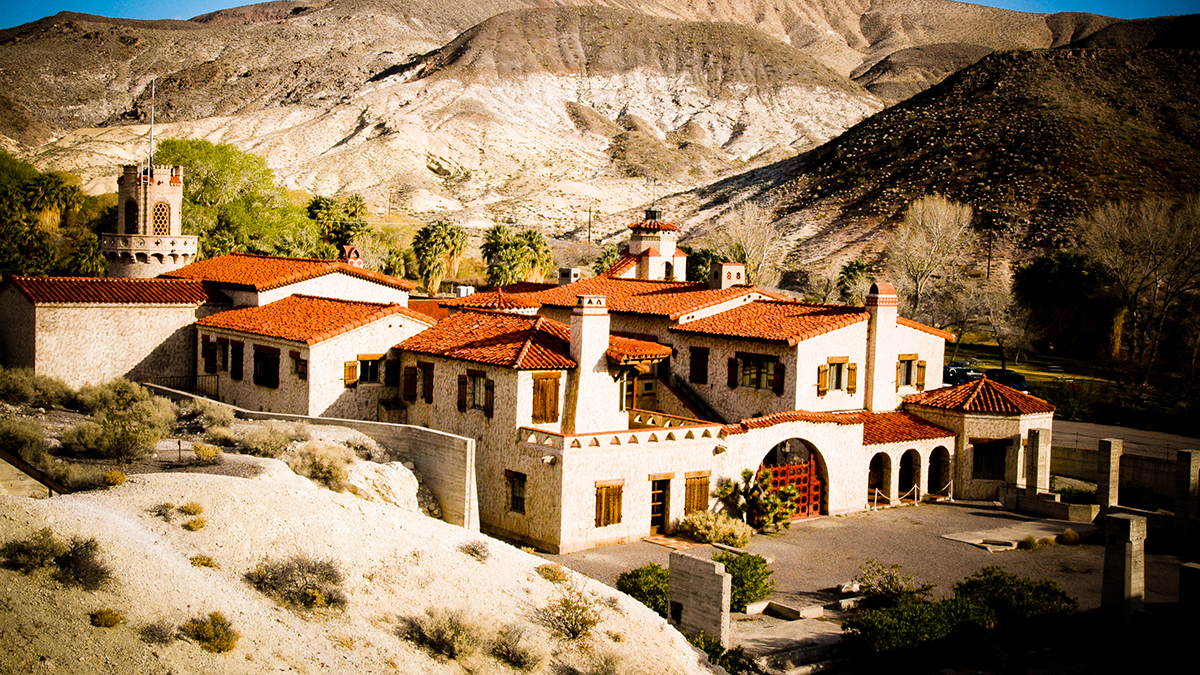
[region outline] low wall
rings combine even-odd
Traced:
[[[213,402],[233,409],[239,418],[257,420],[274,419],[312,424],[347,427],[360,431],[386,448],[394,461],[407,461],[413,464],[423,484],[428,487],[440,504],[445,522],[478,531],[480,526],[475,475],[475,439],[415,426],[380,422],[307,416],[246,410],[218,402]],[[202,397],[158,385],[143,383],[148,389],[174,400],[188,400]]]
[[[1120,480],[1135,482],[1149,487],[1158,494],[1168,497],[1175,498],[1175,450],[1170,450],[1168,459],[1125,453],[1120,458]],[[1094,449],[1087,449],[1068,447],[1054,447],[1051,456],[1051,473],[1095,483],[1098,479],[1098,451]]]

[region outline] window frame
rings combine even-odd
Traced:
[[[1011,439],[970,439],[972,447],[972,480],[978,480],[1001,481],[1005,480],[1008,452],[1011,447]]]
[[[244,363],[245,359],[244,352],[244,342],[237,340],[230,340],[230,364],[229,373],[230,379],[240,381],[244,379]]]
[[[280,352],[279,348],[263,345],[253,344],[253,366],[252,381],[255,385],[274,389],[278,389],[280,382],[279,372],[280,366]]]
[[[290,350],[289,355],[292,361],[292,373],[299,381],[307,381],[308,377],[308,360],[301,357],[299,350]]]
[[[777,355],[743,352],[735,352],[734,357],[729,360],[729,388],[747,387],[761,391],[768,390],[779,396],[783,395],[786,379],[786,366]]]
[[[510,470],[505,470],[506,486],[506,490],[508,494],[508,512],[524,515],[527,513],[527,485],[528,479],[527,474]]]
[[[706,385],[709,384],[709,367],[710,347],[689,346],[689,383],[694,384]]]
[[[385,355],[381,354],[359,354],[357,358],[358,366],[358,383],[377,384],[382,383],[382,363]]]

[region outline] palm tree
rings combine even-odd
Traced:
[[[524,280],[529,281],[540,281],[554,271],[555,265],[553,253],[549,247],[543,234],[535,229],[525,229],[518,236],[518,242],[524,250],[522,256],[525,267]]]
[[[446,228],[440,226],[440,222],[426,225],[415,234],[413,241],[413,249],[418,265],[418,275],[422,281],[425,289],[431,296],[436,294],[442,280],[446,275],[447,252],[450,246],[447,237]]]
[[[446,252],[446,258],[447,276],[452,278],[457,276],[460,264],[465,254],[468,243],[467,233],[463,227],[449,224],[443,221],[437,222],[442,228],[447,247]]]
[[[73,273],[80,276],[102,277],[106,274],[108,262],[101,251],[98,237],[93,233],[89,232],[79,239],[75,246],[69,265]]]

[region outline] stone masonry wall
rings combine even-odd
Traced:
[[[5,317],[0,323],[0,364],[10,368],[35,368],[36,343],[35,324],[35,307],[15,286],[10,286],[0,294],[0,316]]]

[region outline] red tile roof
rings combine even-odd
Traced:
[[[942,338],[953,343],[957,338],[953,333],[939,329],[902,317],[897,317],[897,324],[925,332]]]
[[[251,288],[261,292],[333,273],[342,273],[389,287],[407,291],[416,288],[413,282],[352,266],[344,261],[292,258],[236,253],[196,262],[161,276],[169,278],[187,278]]]
[[[1014,415],[1042,413],[1053,413],[1056,407],[1044,400],[1021,392],[984,377],[979,380],[923,392],[905,397],[904,401],[906,405],[915,405],[959,411]]]
[[[699,319],[670,328],[675,332],[706,334],[749,339],[784,342],[792,346],[803,340],[868,320],[868,313],[863,308],[808,303],[790,300],[757,300],[709,317]]]
[[[775,413],[760,417],[743,419],[738,422],[724,425],[722,435],[729,435],[745,433],[751,429],[766,428],[791,421],[804,421],[818,423],[833,423],[845,425],[861,424],[860,412],[838,413],[816,412],[798,410]]]
[[[864,423],[863,438],[863,445],[876,445],[928,439],[955,438],[954,433],[906,412],[871,413],[860,413]]]
[[[230,304],[231,300],[220,292],[206,287],[202,282],[191,280],[106,278],[80,277],[37,277],[13,276],[10,283],[29,299],[33,304],[70,304]]]
[[[541,307],[541,303],[532,300],[525,294],[506,292],[504,288],[499,288],[492,292],[476,293],[462,298],[455,302],[455,306],[461,308],[469,308],[490,309],[500,311],[523,310],[534,310]]]
[[[419,313],[427,316],[439,322],[450,314],[442,305],[442,301],[437,299],[429,298],[414,298],[410,297],[408,303],[409,308]]]
[[[613,264],[598,276],[609,278],[619,278],[624,274],[632,269],[636,268],[641,257],[624,254]]]
[[[645,221],[636,222],[629,225],[629,229],[653,231],[679,231],[678,226],[672,223],[654,220],[643,220]]]
[[[685,314],[731,300],[744,297],[779,297],[769,291],[753,286],[734,286],[724,289],[710,289],[706,282],[680,282],[614,278],[598,276],[530,295],[530,299],[540,302],[545,306],[574,308],[577,295],[601,295],[606,297],[608,312],[665,316],[672,319],[677,319]]]
[[[399,314],[425,325],[434,325],[434,321],[428,317],[393,303],[386,304],[343,300],[295,294],[263,306],[229,310],[199,320],[195,324],[201,327],[219,328],[310,344],[315,344],[384,318]]]
[[[570,330],[568,326],[541,316],[516,314],[486,310],[469,309],[452,314],[432,328],[409,338],[395,346],[402,350],[523,370],[536,369],[562,369],[576,367],[576,362],[570,358]]]
[[[479,292],[463,297],[448,299],[439,299],[438,302],[441,307],[467,307],[476,306],[486,299],[503,293],[505,297],[515,301],[525,301],[536,302],[530,294],[555,288],[558,284],[533,282],[520,282],[503,287]]]
[[[672,351],[671,347],[650,341],[646,341],[613,335],[610,335],[610,345],[606,354],[610,360],[618,364],[622,364],[652,359],[664,359],[670,356]]]

